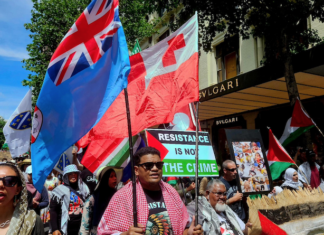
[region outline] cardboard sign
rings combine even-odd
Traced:
[[[147,144],[159,150],[161,154],[161,159],[164,163],[163,172],[163,176],[193,177],[195,176],[195,156],[196,132],[192,131],[176,131],[153,129],[146,130]],[[219,176],[215,155],[210,141],[208,132],[199,132],[198,160],[198,173],[200,177],[207,176]]]

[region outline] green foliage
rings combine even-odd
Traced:
[[[89,4],[92,0],[32,0],[34,5],[33,5],[31,22],[25,24],[25,28],[31,32],[32,43],[27,46],[30,57],[29,59],[23,60],[24,68],[32,72],[32,73],[28,75],[28,79],[23,81],[23,85],[33,87],[33,104],[37,103],[36,102],[44,80],[47,68],[52,55],[65,35],[83,11]],[[147,22],[146,17],[153,8],[146,1],[136,0],[120,0],[120,5],[119,9],[120,13],[120,17],[125,33],[130,51],[134,45],[136,39],[139,39],[150,36],[157,31],[154,28],[156,22],[150,23]]]
[[[307,29],[305,24],[307,18],[311,17],[312,21],[316,19],[323,23],[324,19],[324,0],[282,0],[278,1],[270,0],[251,0],[247,1],[237,0],[194,0],[173,0],[165,1],[148,0],[152,5],[155,1],[159,8],[165,8],[169,10],[182,4],[184,6],[178,17],[178,23],[173,26],[178,27],[187,19],[193,15],[195,11],[199,11],[199,31],[202,42],[202,46],[205,51],[211,51],[211,43],[216,35],[225,31],[225,39],[234,34],[240,34],[244,39],[248,39],[250,36],[255,37],[265,38],[266,60],[268,63],[274,60],[281,60],[286,56],[307,49],[308,45],[315,44],[323,41],[318,35],[318,31],[311,29]]]
[[[5,142],[5,138],[3,133],[3,129],[6,123],[5,119],[4,118],[0,116],[0,150],[1,148]]]
[[[120,19],[122,23],[127,41],[128,48],[131,52],[135,44],[137,38],[138,40],[149,37],[153,34],[159,32],[154,28],[159,20],[157,19],[151,22],[148,22],[147,19],[148,14],[152,11],[154,11],[151,5],[147,1],[137,0],[119,0],[120,8]]]
[[[35,104],[42,86],[42,85],[50,59],[55,50],[65,35],[85,8],[91,1],[89,0],[43,0],[41,1],[33,0],[33,5],[31,22],[25,24],[25,28],[31,32],[30,36],[33,42],[26,47],[30,57],[29,59],[23,60],[24,68],[25,68],[33,73],[28,75],[28,80],[23,80],[23,85],[33,87],[33,103]]]

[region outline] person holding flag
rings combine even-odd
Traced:
[[[138,222],[137,227],[133,226],[133,211],[132,184],[131,182],[126,185],[115,194],[111,200],[101,220],[97,231],[99,235],[119,233],[123,235],[134,234],[141,234],[148,233],[153,234],[154,231],[160,234],[169,235],[173,234],[177,235],[188,234],[204,234],[201,225],[194,226],[194,216],[190,226],[190,219],[185,206],[177,192],[172,186],[162,181],[162,171],[163,163],[160,157],[160,153],[157,149],[150,147],[144,147],[134,154],[135,171],[137,178],[136,188],[137,192],[136,196],[137,206]]]

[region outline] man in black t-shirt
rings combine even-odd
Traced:
[[[223,162],[222,166],[224,174],[220,179],[225,185],[226,186],[227,196],[226,204],[236,213],[241,220],[245,221],[246,216],[243,205],[242,201],[243,195],[242,193],[239,193],[237,184],[236,179],[237,175],[237,171],[236,164],[231,160],[227,160]]]
[[[165,235],[203,235],[203,231],[200,225],[195,226],[193,219],[191,223],[186,209],[177,191],[170,185],[162,181],[162,174],[163,162],[160,157],[160,153],[157,149],[150,147],[145,147],[136,152],[134,157],[135,173],[138,178],[136,190],[137,203],[138,227],[133,227],[133,213],[132,208],[133,202],[131,198],[125,195],[132,195],[132,184],[131,182],[118,191],[111,200],[104,214],[98,227],[98,234],[108,234],[119,233],[122,235],[132,234],[137,235],[143,234],[148,235],[154,234]]]

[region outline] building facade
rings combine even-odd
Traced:
[[[199,68],[200,103],[199,112],[199,117],[202,129],[209,132],[214,146],[215,152],[219,162],[229,158],[229,152],[225,129],[260,129],[265,146],[268,147],[268,126],[272,129],[277,138],[281,137],[287,121],[291,116],[292,110],[290,106],[284,75],[284,69],[281,65],[263,66],[261,62],[264,56],[264,38],[252,38],[245,40],[236,35],[224,42],[224,32],[216,36],[212,43],[210,52],[200,51]],[[294,56],[293,61],[296,80],[302,102],[307,111],[320,128],[324,130],[324,126],[321,122],[324,118],[324,60],[323,56],[324,46],[320,45]],[[295,154],[297,147],[318,148],[320,158],[324,157],[323,138],[315,128],[298,138],[289,148],[291,156]],[[171,34],[171,30],[166,26],[161,26],[157,34],[140,42],[142,50],[154,45]],[[324,37],[324,24],[317,21],[306,20],[305,27],[318,30],[320,37]],[[164,20],[172,19],[172,15],[164,13]]]

